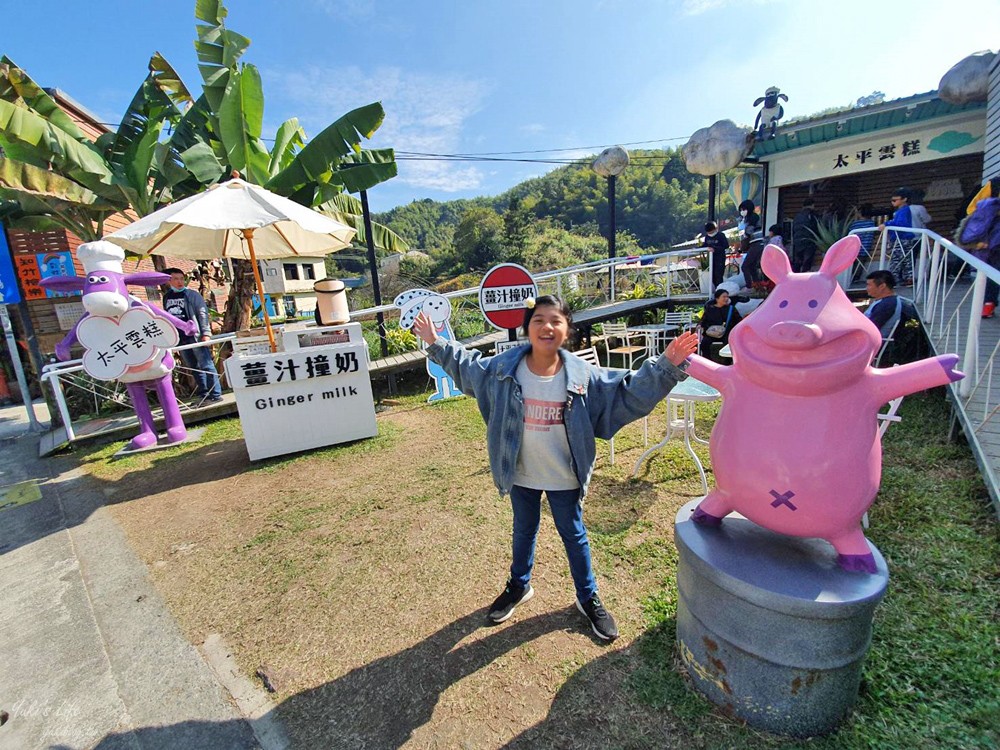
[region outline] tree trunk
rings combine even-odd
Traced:
[[[233,279],[231,285],[223,323],[223,332],[228,333],[249,328],[252,296],[256,293],[253,271],[249,260],[232,259]]]

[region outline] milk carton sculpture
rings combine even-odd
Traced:
[[[154,286],[169,281],[169,275],[156,272],[123,273],[124,250],[112,243],[101,240],[80,245],[77,254],[85,269],[85,277],[59,276],[42,279],[40,285],[56,291],[83,291],[82,302],[85,312],[54,350],[60,361],[69,360],[72,345],[78,340],[85,348],[83,363],[88,374],[100,380],[118,380],[125,383],[142,430],[129,443],[132,450],[147,447],[157,442],[156,430],[146,391],[154,388],[164,413],[168,443],[182,442],[186,437],[186,430],[179,411],[171,380],[171,372],[176,364],[168,348],[178,344],[177,328],[192,336],[198,330],[195,321],[186,322],[129,294],[127,284]]]
[[[964,378],[955,368],[959,357],[949,354],[888,369],[874,369],[870,364],[881,343],[879,331],[850,301],[834,279],[855,260],[861,244],[853,235],[832,245],[818,273],[792,273],[786,253],[769,245],[762,256],[762,269],[777,285],[764,303],[729,335],[734,365],[725,367],[692,355],[688,373],[720,390],[724,403],[711,436],[710,449],[717,485],[695,509],[693,521],[715,526],[734,510],[761,526],[783,534],[826,539],[834,546],[842,569],[875,573],[875,561],[859,523],[880,488],[881,446],[877,428],[877,411],[892,399]]]

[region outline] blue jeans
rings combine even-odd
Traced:
[[[563,541],[575,587],[578,600],[583,604],[597,593],[597,586],[592,570],[589,542],[582,518],[582,506],[579,489],[557,491],[545,490],[556,527]],[[510,494],[513,511],[513,531],[511,581],[518,586],[527,586],[530,581],[535,555],[535,545],[540,524],[541,490],[513,485]]]
[[[207,397],[212,399],[221,397],[221,386],[217,371],[215,367],[211,352],[211,346],[205,346],[183,350],[179,352],[184,363],[191,370],[196,382],[198,396],[203,398]]]

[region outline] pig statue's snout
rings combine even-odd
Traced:
[[[792,321],[782,321],[771,326],[767,334],[767,339],[770,344],[779,348],[790,349],[808,349],[819,345],[822,337],[821,329],[815,324]]]

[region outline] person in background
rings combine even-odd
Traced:
[[[815,200],[807,197],[803,202],[803,209],[796,214],[793,220],[792,237],[792,271],[797,272],[807,272],[811,271],[817,249],[818,216],[815,210]]]
[[[513,513],[512,561],[508,583],[489,609],[488,619],[496,624],[508,620],[518,606],[535,594],[530,583],[540,522],[541,494],[546,493],[553,520],[563,541],[575,587],[577,608],[585,615],[598,638],[612,640],[618,637],[618,627],[599,596],[592,568],[588,534],[583,523],[583,502],[594,468],[596,456],[595,437],[610,439],[622,426],[649,413],[685,376],[686,360],[697,348],[697,336],[689,331],[676,336],[657,360],[644,362],[638,371],[615,371],[593,366],[563,349],[573,331],[571,310],[559,297],[547,296],[526,300],[523,328],[529,342],[490,358],[437,335],[433,321],[422,311],[417,317],[411,330],[427,344],[426,356],[446,370],[462,393],[475,397],[486,424],[487,449],[494,482],[501,495],[510,494]]]
[[[196,321],[199,328],[198,335],[193,337],[180,333],[179,343],[183,345],[198,342],[208,342],[211,338],[211,329],[207,306],[202,296],[192,289],[187,288],[187,276],[180,268],[169,268],[164,271],[170,275],[169,288],[163,297],[163,306],[166,311],[184,321]],[[204,402],[213,403],[221,401],[222,397],[220,380],[213,359],[211,346],[202,346],[189,349],[182,349],[179,353],[184,363],[192,372],[197,387],[196,400],[200,403]]]
[[[768,244],[773,244],[781,248],[787,254],[781,233],[782,229],[780,225],[775,224],[770,227],[766,238],[757,238],[752,240],[744,256],[741,269],[746,287],[752,288],[755,283],[765,281],[766,277],[761,270],[760,263],[764,248]]]
[[[716,289],[714,293],[714,299],[706,303],[699,324],[703,331],[699,353],[704,357],[722,363],[718,353],[728,342],[730,333],[735,326],[742,320],[742,316],[736,308],[735,301],[731,299],[729,291],[725,289]]]
[[[740,240],[740,253],[745,255],[755,234],[759,231],[760,223],[760,216],[756,213],[754,201],[748,199],[739,204],[738,211],[739,209],[740,219],[738,224]]]
[[[859,206],[857,212],[858,217],[848,227],[849,234],[854,234],[859,238],[861,245],[857,261],[857,271],[851,280],[857,279],[863,273],[869,262],[878,235],[878,231],[858,231],[862,230],[875,230],[877,226],[873,218],[874,210],[871,204],[866,203]]]
[[[908,189],[908,201],[911,212],[911,219],[913,228],[927,228],[932,220],[931,216],[922,203],[924,196],[922,191],[914,189]],[[916,236],[915,239],[920,239]]]
[[[1000,269],[1000,175],[996,175],[986,184],[990,185],[989,197],[978,199],[974,211],[964,223],[959,239],[963,247],[971,251],[977,258],[984,260],[996,269]],[[1000,285],[988,278],[986,285],[982,318],[993,318],[1000,296]]]
[[[889,269],[893,271],[899,283],[906,284],[912,283],[912,261],[911,250],[913,237],[912,233],[890,231],[887,239],[890,249]],[[900,188],[892,194],[890,200],[893,210],[893,216],[885,222],[885,227],[892,227],[909,228],[913,227],[913,216],[909,202],[910,192],[908,188]]]
[[[777,246],[787,253],[782,234],[783,230],[780,224],[774,224],[769,227],[767,239],[765,244],[772,244]]]
[[[871,204],[866,203],[859,206],[857,211],[858,217],[849,226],[848,230],[850,234],[856,234],[861,242],[861,250],[859,253],[859,258],[870,258],[878,232],[874,231],[859,231],[857,230],[870,229],[874,230],[877,226],[873,218],[874,214],[874,210]]]
[[[891,336],[898,323],[917,318],[915,307],[911,300],[897,296],[895,290],[896,280],[894,274],[890,271],[882,269],[869,273],[866,277],[866,290],[869,297],[873,300],[864,313],[879,329],[884,341]]]
[[[715,222],[709,222],[705,224],[705,235],[703,239],[703,247],[711,249],[712,290],[723,282],[726,257],[729,247],[728,239],[719,229]]]

